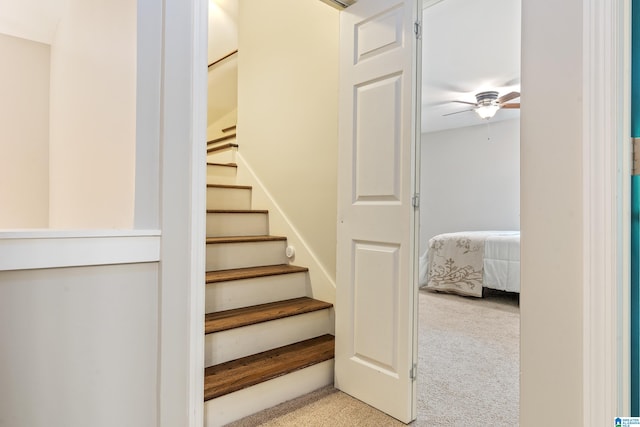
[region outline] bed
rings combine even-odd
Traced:
[[[488,288],[511,292],[520,292],[520,231],[475,231],[440,234],[429,240],[428,248],[420,258],[420,286],[429,289],[455,293],[472,296],[481,297],[483,288]]]

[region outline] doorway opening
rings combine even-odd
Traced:
[[[519,356],[520,324],[519,320],[520,138],[519,102],[520,88],[520,2],[492,0],[471,4],[460,0],[425,1],[423,16],[423,37],[421,169],[420,188],[423,201],[420,210],[420,266],[418,364],[418,420],[432,425],[443,419],[462,424],[513,425],[519,413]]]

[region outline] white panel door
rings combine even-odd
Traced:
[[[413,28],[418,19],[419,2],[415,0],[361,0],[341,13],[340,101],[337,278],[336,311],[336,387],[404,422],[409,422],[415,418],[415,383],[412,379],[416,344],[417,274],[416,238],[418,212],[411,202],[416,190],[416,141],[419,136],[418,108],[417,104],[419,42]]]

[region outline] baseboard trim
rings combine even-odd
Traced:
[[[260,179],[242,155],[237,152],[238,174],[240,182],[248,182],[253,188],[253,204],[269,210],[270,214],[269,222],[271,234],[283,235],[287,236],[288,244],[296,248],[295,263],[309,268],[313,298],[328,302],[335,303],[335,291],[336,287],[335,280],[331,276],[308,244]]]

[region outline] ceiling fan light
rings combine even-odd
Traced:
[[[483,119],[487,119],[491,118],[495,115],[499,108],[499,106],[495,105],[482,105],[475,109],[475,111],[479,116],[479,117]]]

